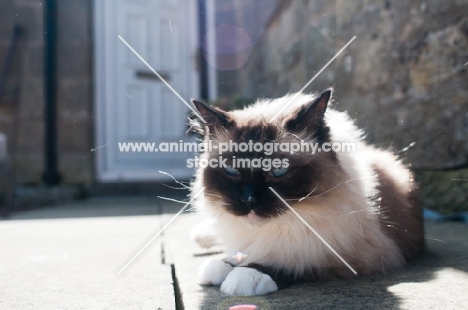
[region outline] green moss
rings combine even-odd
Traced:
[[[231,98],[220,98],[213,102],[211,104],[220,108],[224,110],[229,111],[237,109],[240,109],[254,102],[254,100],[238,96],[235,96]]]
[[[468,211],[468,169],[460,169],[456,170],[419,170],[415,171],[415,177],[420,186],[424,201],[424,206],[427,208],[447,215],[462,211]]]

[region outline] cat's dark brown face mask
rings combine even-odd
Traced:
[[[214,148],[206,154],[208,159],[215,159],[219,165],[204,168],[202,174],[206,198],[221,203],[217,205],[238,216],[244,216],[253,211],[258,217],[271,217],[277,215],[285,210],[285,206],[271,191],[269,187],[273,188],[285,199],[291,204],[308,195],[312,192],[317,195],[326,190],[333,181],[336,173],[334,167],[338,168],[336,154],[332,152],[311,154],[311,152],[298,151],[294,152],[277,149],[273,152],[266,148],[266,144],[299,143],[304,141],[322,144],[329,141],[328,128],[324,121],[324,115],[330,96],[330,91],[326,91],[318,98],[313,101],[302,106],[299,110],[292,113],[275,124],[270,124],[263,120],[251,120],[246,123],[236,119],[233,115],[218,108],[211,107],[199,101],[192,101],[199,112],[207,122],[208,129],[203,139],[213,141]],[[219,143],[231,143],[239,145],[244,142],[245,145],[259,143],[264,146],[260,152],[251,148],[245,152],[233,147],[219,155]]]

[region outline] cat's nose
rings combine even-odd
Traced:
[[[257,194],[258,193],[258,189],[252,184],[245,184],[242,189],[241,201],[247,206],[250,207],[258,203]]]
[[[252,196],[248,196],[246,197],[242,197],[241,200],[243,203],[250,207],[250,206],[254,205],[258,202],[256,198]]]

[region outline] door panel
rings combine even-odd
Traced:
[[[151,114],[150,111],[150,103],[151,97],[148,88],[143,85],[131,85],[127,85],[127,95],[128,99],[125,105],[127,110],[126,117],[126,122],[128,130],[128,134],[126,138],[129,140],[136,140],[134,141],[145,140],[149,141],[152,138],[149,118]]]
[[[153,143],[186,141],[187,117],[189,110],[118,37],[119,34],[185,99],[198,96],[198,75],[192,63],[196,48],[196,18],[195,1],[191,0],[183,3],[179,1],[144,0],[95,1],[96,15],[96,119],[97,141],[99,145],[109,145],[96,152],[98,178],[102,181],[132,180],[137,181],[165,179],[158,171],[163,170],[179,178],[188,179],[193,172],[186,167],[186,159],[194,155],[180,152],[173,153],[157,152],[150,153],[140,152],[119,152],[118,142],[144,142]]]

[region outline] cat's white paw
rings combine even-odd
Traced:
[[[243,267],[235,267],[228,275],[224,281],[221,286],[221,291],[226,294],[233,295],[247,296],[264,295],[278,290],[277,284],[275,283],[269,275],[260,272],[255,269],[251,268]]]
[[[233,269],[233,267],[221,260],[217,259],[211,259],[206,261],[200,266],[199,273],[199,283],[205,285],[215,285],[219,286],[225,280],[228,275]]]
[[[217,239],[216,232],[213,226],[213,220],[206,220],[201,223],[193,227],[192,229],[190,238],[204,248],[209,248],[217,244]]]

